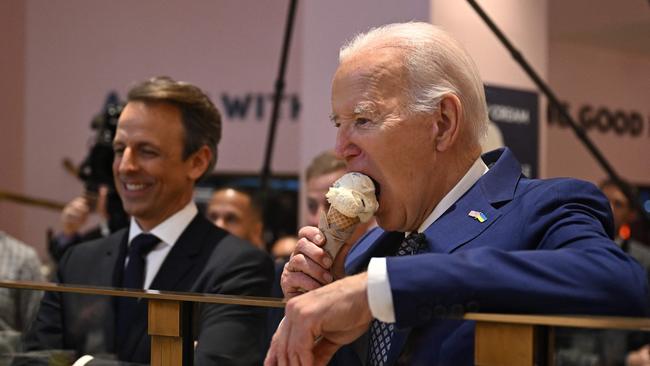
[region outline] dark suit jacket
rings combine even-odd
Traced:
[[[239,239],[216,227],[199,214],[191,222],[170,251],[149,288],[159,290],[254,296],[268,296],[273,279],[273,265],[269,256],[247,242]],[[87,354],[95,355],[119,353],[125,361],[148,363],[150,359],[150,338],[147,334],[147,320],[145,316],[136,321],[121,350],[115,350],[114,297],[47,292],[36,319],[25,340],[26,350],[51,349],[73,349],[78,355]],[[263,359],[262,347],[265,331],[265,310],[256,307],[227,305],[205,305],[194,315],[198,320],[198,344],[195,355],[195,364],[236,365],[259,365]],[[105,238],[81,244],[70,248],[61,260],[56,280],[62,283],[95,286],[116,286],[120,283],[128,237],[128,229],[123,229]],[[139,305],[146,308],[146,300],[141,300]]]
[[[387,266],[396,317],[396,332],[392,341],[389,364],[393,364],[404,349],[409,363],[415,365],[473,365],[474,323],[441,317],[458,317],[466,312],[593,314],[635,316],[644,315],[647,308],[647,284],[643,269],[612,242],[613,226],[609,204],[600,191],[591,184],[571,179],[534,180],[525,178],[521,173],[521,168],[509,149],[487,153],[483,159],[490,169],[478,182],[425,231],[428,244],[428,253],[411,256],[387,258]],[[360,241],[351,251],[346,260],[346,270],[350,273],[363,272],[372,256],[384,256],[395,249],[405,234],[376,229]],[[467,214],[472,210],[484,213],[488,220],[480,222]]]

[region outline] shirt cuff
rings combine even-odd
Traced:
[[[83,366],[87,364],[94,359],[94,357],[89,355],[84,355],[73,363],[72,366]]]
[[[370,310],[374,318],[386,323],[395,323],[395,318],[393,300],[387,271],[386,258],[371,258],[367,272],[368,277],[367,282],[367,293]]]

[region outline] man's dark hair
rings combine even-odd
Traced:
[[[191,84],[174,80],[166,75],[147,80],[136,85],[129,91],[126,102],[139,101],[147,103],[166,103],[176,106],[181,112],[184,135],[184,145],[182,159],[186,159],[205,145],[210,149],[212,156],[208,167],[200,179],[211,173],[217,161],[217,146],[221,137],[221,117],[219,112],[207,95],[199,88]]]
[[[263,223],[264,222],[263,213],[263,203],[260,195],[257,191],[239,186],[229,185],[219,186],[213,190],[212,195],[218,192],[223,191],[230,189],[242,194],[249,198],[251,210],[253,215],[255,215],[258,220]]]

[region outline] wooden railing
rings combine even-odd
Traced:
[[[567,327],[601,329],[634,330],[650,331],[650,319],[644,318],[584,316],[519,315],[472,313],[464,314],[464,319],[476,321],[475,344],[475,365],[484,366],[503,366],[534,365],[536,360],[552,360],[553,337],[549,327]]]
[[[650,319],[642,318],[579,316],[508,315],[504,314],[465,313],[462,319],[476,321],[475,342],[475,365],[486,366],[531,366],[541,359],[546,360],[553,348],[551,337],[548,330],[554,327],[567,327],[650,331]],[[85,294],[144,298],[148,299],[148,332],[152,339],[151,346],[151,365],[185,365],[192,364],[193,344],[189,327],[193,303],[211,303],[280,308],[284,306],[282,299],[206,294],[168,292],[149,290],[131,290],[20,281],[0,281],[0,287],[30,290],[37,290]]]

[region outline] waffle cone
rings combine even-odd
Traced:
[[[330,257],[334,259],[342,246],[351,235],[357,225],[360,221],[359,217],[351,218],[344,215],[334,208],[330,207],[326,215],[325,211],[321,211],[319,228],[325,236],[326,242],[323,248],[330,256]]]
[[[357,217],[349,217],[343,214],[337,210],[333,207],[330,207],[327,214],[327,220],[331,227],[341,230],[346,231],[360,222],[360,219]]]

